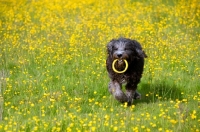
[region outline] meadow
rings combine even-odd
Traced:
[[[103,0],[75,0],[71,1],[59,0],[0,0],[0,132],[6,132],[87,132],[151,132],[200,132],[200,14],[200,4],[198,0]],[[142,100],[135,100],[132,106],[127,106],[118,102],[112,97],[108,91],[108,84],[109,80],[105,66],[106,56],[107,58],[106,47],[107,44],[112,38],[124,37],[134,39],[140,42],[143,48],[148,56],[145,60],[145,65],[142,79],[138,87],[138,91],[142,94]]]

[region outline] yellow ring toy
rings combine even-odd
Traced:
[[[125,62],[125,69],[121,71],[116,70],[114,64],[115,66],[115,64],[118,59],[115,59],[112,64],[112,70],[113,68],[114,72],[119,73],[124,73],[128,68],[128,64],[127,60],[124,59],[123,61]]]

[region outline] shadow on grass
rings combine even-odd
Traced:
[[[164,100],[178,100],[176,99],[181,100],[182,98],[182,96],[180,88],[179,88],[174,84],[162,81],[163,82],[159,82],[150,84],[145,83],[141,83],[139,89],[138,87],[138,92],[141,93],[142,97],[140,100],[135,100],[135,103],[133,104],[142,103],[140,102],[146,103],[150,103],[157,102],[159,100],[163,101]]]

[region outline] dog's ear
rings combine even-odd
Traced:
[[[147,58],[147,55],[146,54],[142,49],[136,48],[136,51],[139,56],[143,58]]]
[[[136,54],[137,53],[139,57],[143,58],[147,58],[147,56],[144,51],[143,51],[140,43],[135,40],[132,40],[133,45],[135,50],[136,50]]]
[[[110,54],[112,52],[114,44],[114,40],[111,40],[107,45],[107,53]]]

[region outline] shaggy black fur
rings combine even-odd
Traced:
[[[109,92],[121,103],[128,102],[129,106],[131,103],[132,105],[133,99],[137,99],[141,98],[141,95],[136,91],[138,83],[139,83],[142,76],[144,64],[144,58],[146,58],[147,57],[140,44],[140,43],[135,40],[133,40],[125,38],[121,38],[117,39],[114,39],[110,41],[107,45],[107,50],[108,56],[106,61],[106,65],[110,80],[108,88],[109,88]],[[115,64],[115,68],[120,71],[124,69],[125,68],[125,64],[123,60],[125,58],[128,62],[128,68],[126,72],[122,73],[115,73],[112,68],[112,64],[115,59],[119,59],[118,60]],[[125,94],[122,90],[122,84],[126,82],[126,92]]]

